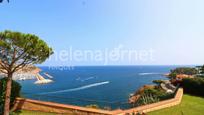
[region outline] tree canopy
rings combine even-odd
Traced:
[[[7,31],[0,32],[0,71],[1,73],[5,73],[7,75],[6,80],[7,80],[6,87],[5,96],[4,111],[4,115],[9,115],[10,105],[11,88],[12,82],[13,73],[17,71],[30,64],[35,64],[44,62],[53,52],[51,48],[42,40],[37,36],[32,34],[25,34],[23,33],[10,31],[6,30]]]
[[[21,32],[14,32],[6,30],[7,31],[1,32],[0,33],[0,56],[1,64],[0,62],[1,69],[9,71],[14,72],[20,67],[21,68],[26,65],[31,64],[35,64],[44,62],[53,52],[51,48],[42,40],[37,36],[36,35],[20,33]],[[13,66],[12,67],[12,68],[9,67]],[[6,72],[4,71],[3,71],[4,73]],[[10,68],[11,70],[8,69]]]

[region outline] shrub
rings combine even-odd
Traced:
[[[151,94],[159,98],[159,100],[164,100],[168,99],[173,98],[174,94],[165,93],[167,92],[159,88],[155,88],[153,89],[147,89],[144,91],[146,95],[147,94]]]
[[[162,80],[153,80],[152,82],[158,85],[161,85],[159,84],[164,83],[164,81]]]
[[[135,95],[139,95],[138,94],[140,95],[143,94],[145,90],[150,89],[152,89],[156,87],[157,86],[151,85],[144,85],[143,87],[139,88],[140,89],[136,91],[135,94]]]
[[[196,78],[190,78],[192,79],[188,78],[183,79],[182,83],[183,89],[184,87],[184,92],[192,95],[195,95],[204,97],[204,90],[203,92],[204,86],[204,78],[198,77],[194,77]]]
[[[0,79],[0,114],[4,113],[3,112],[5,97],[6,84],[6,80],[7,82],[6,78],[2,78],[4,79]],[[11,103],[10,104],[11,108],[13,106],[15,99],[15,98],[20,96],[20,92],[21,88],[20,84],[14,81],[12,81],[12,86],[10,100]]]
[[[88,108],[100,109],[100,107],[99,106],[95,104],[92,104],[90,105],[85,106]]]
[[[156,96],[152,94],[146,94],[146,93],[142,95],[136,103],[137,107],[138,106],[149,104],[159,102],[159,98]]]
[[[173,79],[175,79],[177,75],[177,73],[173,73],[173,72],[169,74],[169,77]]]
[[[149,104],[164,100],[169,99],[174,97],[174,93],[168,93],[164,90],[160,88],[162,87],[156,86],[144,86],[138,90],[135,94],[134,96],[139,96],[139,98],[136,98],[133,103],[132,101],[131,103],[133,107],[142,105]],[[162,80],[160,81],[159,79],[158,82],[163,82]]]

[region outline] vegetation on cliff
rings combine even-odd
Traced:
[[[169,75],[171,78],[175,78],[177,74],[178,75],[179,74],[192,75],[198,74],[199,72],[196,68],[186,67],[182,67],[178,68],[171,70]]]
[[[204,71],[204,66],[199,66],[192,68],[187,67],[183,67],[177,68],[173,70],[171,70],[170,77],[172,83],[176,84],[180,84],[184,89],[184,93],[191,94],[191,95],[195,95],[204,97],[204,91],[203,93],[204,85],[204,79],[203,75]]]
[[[131,103],[133,107],[138,106],[149,104],[161,101],[161,100],[170,99],[168,98],[173,98],[174,94],[175,93],[169,93],[165,91],[165,90],[161,88],[159,83],[163,83],[164,82],[159,80],[158,79],[157,84],[156,86],[152,85],[146,85],[142,87],[131,97],[130,96],[129,103]]]

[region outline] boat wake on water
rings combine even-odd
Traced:
[[[90,77],[88,78],[80,80],[83,82],[84,81],[90,80],[95,78],[97,77]]]
[[[97,78],[96,76],[92,76],[94,77],[90,77],[83,79],[80,78],[80,77],[75,80],[79,81],[80,80],[82,82],[86,81]]]
[[[82,90],[87,89],[93,87],[99,86],[107,84],[111,83],[109,82],[111,81],[107,81],[103,82],[95,83],[87,85],[81,87],[75,88],[64,90],[55,91],[51,92],[39,93],[39,95],[53,94],[59,93],[70,92]]]
[[[162,75],[162,73],[139,73],[139,75]]]

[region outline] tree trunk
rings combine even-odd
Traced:
[[[6,87],[6,91],[5,94],[6,92],[5,97],[4,110],[4,115],[9,115],[10,109],[10,98],[11,92],[12,78],[12,74],[8,74]]]

